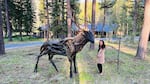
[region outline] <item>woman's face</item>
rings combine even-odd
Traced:
[[[100,43],[101,47],[103,44],[103,42],[101,40]]]

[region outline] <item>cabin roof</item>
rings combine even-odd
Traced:
[[[105,24],[104,29],[104,30],[102,28],[103,24],[101,23],[99,23],[94,26],[96,27],[95,30],[97,32],[101,32],[102,30],[105,32],[110,32],[116,29],[117,29],[118,25],[116,24]],[[73,30],[77,31],[78,29],[78,28],[73,22],[72,26],[72,30]],[[88,27],[91,31],[92,27],[91,29],[91,24],[88,24]],[[83,26],[82,24],[81,26]]]

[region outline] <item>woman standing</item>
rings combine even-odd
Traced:
[[[103,40],[100,40],[99,43],[98,53],[97,58],[97,65],[100,75],[103,75],[102,71],[103,69],[102,70],[102,65],[105,61],[105,44]]]

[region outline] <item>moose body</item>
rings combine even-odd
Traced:
[[[76,66],[76,54],[80,51],[81,51],[85,44],[88,42],[94,43],[94,37],[91,31],[88,30],[88,31],[83,30],[81,31],[74,37],[66,38],[60,41],[56,42],[50,41],[46,42],[41,46],[40,51],[40,55],[37,56],[37,61],[35,67],[34,72],[37,72],[38,65],[39,59],[41,56],[48,54],[49,58],[49,60],[52,64],[56,70],[57,72],[58,70],[55,64],[52,59],[54,55],[60,55],[67,56],[70,64],[70,78],[72,78],[72,61],[74,64],[74,72],[77,73]]]

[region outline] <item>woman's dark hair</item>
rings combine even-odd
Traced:
[[[100,49],[104,49],[105,47],[105,42],[102,40],[101,40],[99,41],[99,45],[98,52]],[[101,47],[100,42],[101,41],[103,42],[103,45]]]

